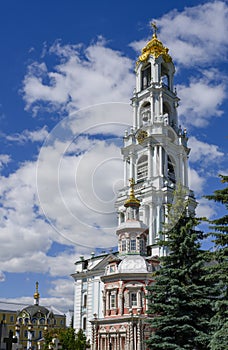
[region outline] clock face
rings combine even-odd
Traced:
[[[137,139],[139,143],[142,143],[143,142],[145,138],[147,138],[148,135],[146,131],[142,130],[138,133]]]

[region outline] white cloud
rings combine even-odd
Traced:
[[[26,103],[26,109],[31,109],[36,114],[45,102],[49,111],[56,110],[61,113],[74,111],[79,108],[105,102],[118,102],[129,101],[130,95],[132,91],[134,82],[134,76],[130,71],[132,63],[129,59],[125,57],[119,52],[106,47],[104,40],[98,40],[95,44],[91,44],[88,48],[78,45],[62,45],[58,42],[49,49],[49,53],[56,55],[59,58],[60,62],[52,71],[48,71],[47,64],[35,62],[31,64],[24,79],[23,96]],[[41,107],[37,104],[42,101]]]
[[[6,165],[11,161],[11,157],[7,154],[0,154],[0,169],[4,167]]]
[[[0,282],[4,282],[5,280],[5,275],[0,269]]]
[[[190,189],[194,191],[198,195],[202,193],[203,187],[204,184],[206,180],[205,177],[201,177],[197,172],[196,170],[189,167],[188,175],[189,177],[189,185]]]
[[[214,218],[213,217],[216,213],[216,208],[213,202],[208,201],[206,198],[202,198],[198,200],[198,205],[196,209],[196,213],[197,217],[205,217],[210,220],[210,219]]]
[[[224,154],[224,153],[220,151],[218,146],[213,144],[209,144],[196,139],[197,138],[193,136],[189,138],[188,145],[191,149],[190,156],[190,162],[194,163],[200,161],[202,165],[202,163],[207,164],[211,162],[214,163],[214,162],[218,162],[223,158]]]
[[[188,86],[183,84],[177,86],[179,96],[183,104],[180,104],[179,113],[181,119],[185,125],[192,125],[198,127],[203,127],[207,126],[209,122],[212,117],[217,117],[222,116],[223,112],[220,107],[226,96],[224,83],[210,82],[206,77],[197,80],[192,78]]]
[[[215,65],[217,61],[223,60],[228,48],[228,39],[227,35],[228,27],[228,7],[226,1],[213,1],[193,7],[186,7],[181,13],[174,9],[155,21],[159,29],[158,33],[158,37],[170,50],[170,52],[175,62],[180,65],[190,67],[198,65],[202,66],[212,63]],[[149,39],[131,43],[130,46],[137,51],[140,51],[145,45],[148,40]]]
[[[202,65],[214,62],[213,65],[218,61],[223,60],[228,48],[228,39],[227,35],[228,29],[228,7],[226,1],[213,1],[193,7],[186,7],[184,11],[180,12],[173,10],[156,21],[159,28],[159,35],[168,47],[172,48],[172,53],[176,62],[182,65],[191,66],[198,64]]]
[[[29,141],[34,142],[42,142],[47,138],[48,134],[47,128],[48,127],[44,126],[43,127],[37,130],[31,131],[27,130],[27,129],[20,133],[11,135],[5,135],[5,138],[9,141],[21,143],[24,143]]]
[[[95,122],[104,119],[96,108],[89,112],[87,122],[80,122],[72,116],[63,120],[49,135],[41,150],[38,162],[24,162],[18,170],[6,177],[2,176],[0,184],[0,202],[1,230],[0,243],[2,248],[1,261],[1,267],[3,271],[14,272],[28,272],[47,273],[54,277],[67,275],[73,271],[73,263],[78,255],[91,252],[99,243],[100,247],[108,247],[116,245],[115,229],[117,221],[114,206],[117,191],[123,177],[123,165],[119,147],[122,142],[115,134],[123,134],[126,125],[120,122],[123,118],[123,111],[128,117],[130,106],[123,104],[108,104],[105,109],[102,104],[102,112],[116,117],[116,123],[104,123],[99,124]],[[56,253],[55,257],[50,256],[53,241],[73,247],[73,250]],[[83,129],[90,119],[93,114],[95,125]],[[80,123],[83,127],[81,133],[79,127]]]

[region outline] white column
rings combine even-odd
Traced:
[[[141,290],[137,291],[137,304],[138,308],[141,308],[142,304],[141,306],[141,291],[139,291]]]
[[[162,176],[162,146],[159,146],[159,175]]]
[[[187,188],[188,186],[188,166],[187,157],[184,157],[183,163],[184,161],[184,180],[185,180],[184,184]]]
[[[153,176],[157,176],[158,174],[158,156],[157,149],[158,151],[158,146],[154,146],[153,163]]]
[[[149,143],[148,146],[148,180],[151,180],[152,176],[152,170],[153,172],[152,165],[152,148],[150,147],[152,147]]]
[[[161,90],[160,94],[159,99],[160,97],[160,109],[159,114],[162,115],[163,113],[163,95]]]
[[[153,216],[153,207],[151,203],[149,206],[149,229],[148,244],[150,245],[154,243],[153,240],[153,219],[154,221]]]
[[[157,210],[156,214],[157,222],[156,232],[156,236],[157,238],[159,237],[160,227],[160,223],[161,219],[160,214],[160,205],[157,205],[156,212]]]
[[[130,154],[130,178],[134,178],[134,159],[133,154]]]
[[[125,188],[128,184],[128,169],[127,156],[124,160],[124,186]]]
[[[182,167],[182,156],[183,155],[179,154],[179,179],[178,179],[181,184],[183,184],[183,180]]]

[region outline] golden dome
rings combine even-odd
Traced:
[[[130,189],[129,198],[125,201],[124,206],[127,207],[138,207],[140,206],[140,202],[135,196],[134,191],[134,187],[135,183],[133,178],[129,180],[130,184]]]
[[[154,29],[153,37],[152,38],[142,50],[142,52],[138,60],[139,62],[143,62],[147,61],[150,55],[155,56],[153,57],[157,58],[162,55],[165,62],[172,62],[172,58],[171,57],[168,53],[169,49],[163,45],[163,43],[159,40],[157,38],[157,28],[155,23],[152,23],[152,25]]]

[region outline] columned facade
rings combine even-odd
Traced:
[[[136,196],[140,199],[141,203],[140,212],[140,217],[149,227],[148,244],[150,248],[152,256],[159,256],[163,253],[156,243],[161,234],[164,221],[166,220],[165,213],[167,205],[173,203],[173,194],[177,184],[181,185],[189,200],[188,202],[189,210],[193,212],[196,205],[193,193],[189,188],[188,181],[188,158],[189,150],[187,146],[187,137],[186,130],[182,130],[178,122],[177,108],[179,101],[173,82],[174,78],[175,68],[171,57],[168,53],[168,49],[159,41],[155,30],[151,41],[144,47],[136,65],[136,85],[132,99],[133,117],[132,127],[129,131],[125,130],[124,141],[122,151],[124,163],[124,186],[120,191],[116,202],[116,206],[118,213],[122,218],[125,214],[124,202],[127,197],[127,180],[132,177],[136,183],[135,190]]]

